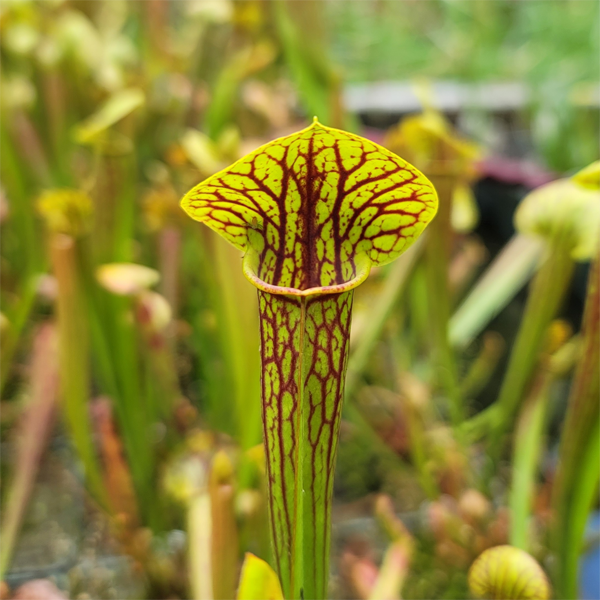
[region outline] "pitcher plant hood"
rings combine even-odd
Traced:
[[[352,134],[324,126],[315,119],[311,126],[301,131],[266,144],[194,187],[183,199],[182,206],[190,217],[206,224],[244,253],[244,273],[256,287],[275,294],[306,295],[339,292],[356,287],[366,278],[371,267],[390,263],[411,245],[437,212],[437,195],[431,183],[414,167],[391,152],[373,142]]]

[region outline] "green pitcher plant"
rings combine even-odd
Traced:
[[[258,289],[261,339],[263,432],[267,463],[271,534],[276,565],[285,598],[325,598],[327,593],[332,489],[348,353],[353,292],[367,277],[371,268],[391,262],[411,245],[435,215],[438,203],[435,189],[424,175],[393,153],[359,136],[323,126],[315,119],[309,128],[266,144],[196,186],[182,200],[182,208],[193,218],[210,227],[243,252],[242,268],[247,279]]]

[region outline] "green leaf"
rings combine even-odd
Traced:
[[[250,553],[246,553],[241,575],[239,588],[237,596],[237,600],[283,600],[284,598],[277,575],[269,565],[263,560]]]
[[[411,245],[433,217],[437,208],[437,196],[429,181],[415,168],[380,146],[352,134],[322,126],[316,120],[311,127],[265,145],[197,186],[186,195],[181,204],[191,217],[206,224],[244,252],[243,269],[247,278],[258,288],[261,340],[263,425],[267,460],[271,527],[276,563],[286,598],[325,598],[327,593],[332,487],[347,363],[353,289],[367,278],[371,266],[390,263]]]
[[[475,286],[451,318],[449,324],[449,338],[452,345],[459,348],[467,346],[508,303],[532,276],[539,262],[543,248],[543,242],[524,235],[516,235],[508,243],[487,269]]]
[[[95,113],[77,126],[74,133],[76,141],[81,144],[92,144],[99,140],[100,135],[113,125],[125,117],[145,102],[145,96],[142,90],[138,88],[129,88],[117,92],[107,100],[107,102]]]

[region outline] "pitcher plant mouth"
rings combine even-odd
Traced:
[[[346,282],[332,285],[311,287],[307,289],[300,289],[292,287],[273,285],[262,280],[257,274],[257,267],[259,258],[256,252],[250,250],[243,256],[242,268],[245,276],[250,283],[260,290],[269,294],[302,297],[306,297],[333,294],[338,294],[352,290],[360,285],[367,279],[371,269],[372,264],[365,254],[358,255],[355,260],[356,274],[353,278]]]

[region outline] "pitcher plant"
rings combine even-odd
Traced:
[[[315,119],[310,127],[262,146],[192,189],[181,202],[188,215],[212,228],[243,253],[242,268],[247,279],[258,289],[261,339],[263,432],[267,464],[271,535],[276,565],[285,598],[326,598],[327,589],[333,480],[348,353],[353,292],[367,277],[371,268],[391,262],[411,245],[435,215],[438,203],[436,191],[424,175],[393,153],[359,136],[323,126]]]

